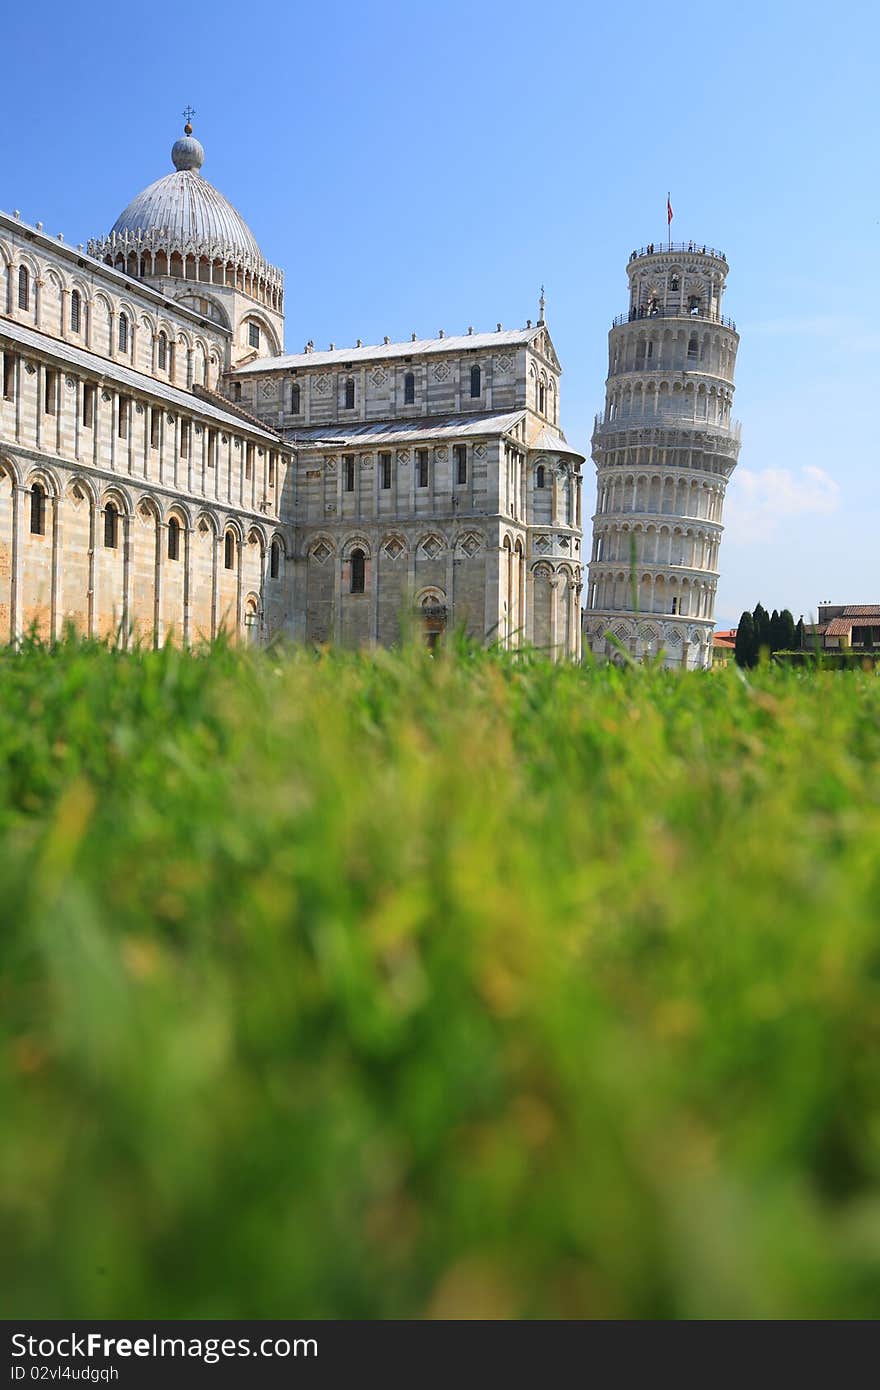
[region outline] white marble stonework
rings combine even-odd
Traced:
[[[363,346],[284,353],[284,273],[268,263],[243,216],[202,176],[205,152],[189,124],[172,149],[172,169],[131,199],[108,233],[76,249],[9,214],[0,214],[0,635],[13,642],[30,629],[57,638],[69,623],[88,633],[149,642],[210,640],[222,629],[257,643],[283,632],[304,641],[390,645],[414,623],[432,645],[446,629],[460,626],[480,640],[541,647],[558,659],[580,657],[581,455],[567,443],[559,421],[560,366],[543,314],[524,328]]]
[[[725,254],[695,243],[650,246],[631,255],[628,265],[629,309],[611,325],[605,412],[596,418],[591,450],[597,471],[597,492],[586,608],[583,615],[584,642],[596,655],[621,660],[621,648],[637,658],[663,651],[666,664],[689,668],[710,666],[724,494],[740,450],[740,427],[731,418],[735,362],[739,339],[735,325],[720,312],[728,268]]]

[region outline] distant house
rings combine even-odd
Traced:
[[[835,651],[849,649],[868,652],[880,651],[880,605],[840,605],[820,604],[818,608],[818,622],[807,630],[806,642],[810,645],[817,637],[824,651]]]
[[[726,630],[719,630],[714,633],[712,643],[712,665],[716,667],[727,666],[734,658],[737,627]]]

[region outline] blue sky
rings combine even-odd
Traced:
[[[287,348],[424,335],[517,326],[536,315],[539,286],[546,284],[550,329],[563,363],[562,420],[568,437],[587,453],[593,415],[602,406],[609,321],[626,306],[625,264],[631,248],[664,236],[666,190],[673,192],[673,236],[721,246],[731,265],[725,308],[741,329],[735,413],[744,423],[741,462],[728,491],[717,618],[720,627],[759,600],[809,616],[819,600],[880,602],[877,401],[880,390],[877,156],[879,10],[868,3],[675,4],[483,3],[284,5],[215,3],[206,8],[154,3],[106,14],[43,1],[37,11],[18,4],[4,17],[3,152],[0,205],[76,243],[105,232],[134,193],[170,169],[169,150],[189,101],[206,153],[204,173],[242,211],[268,258],[286,270]],[[587,516],[595,496],[592,465],[587,464]]]

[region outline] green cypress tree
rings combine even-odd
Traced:
[[[770,616],[759,601],[753,612],[755,655],[755,661],[759,660],[761,648],[770,649]]]
[[[770,648],[771,653],[782,648],[784,633],[780,615],[778,610],[774,609],[771,615],[769,628]]]
[[[794,649],[796,645],[796,632],[794,620],[791,611],[786,608],[780,612],[780,624],[782,637],[781,644],[781,649],[788,651]]]
[[[795,631],[795,647],[799,650],[803,650],[805,645],[805,627],[802,615],[798,621]]]
[[[735,643],[735,659],[738,666],[748,669],[756,664],[756,658],[755,626],[752,614],[745,610],[741,616],[737,629]]]

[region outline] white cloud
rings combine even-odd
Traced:
[[[818,466],[808,465],[797,471],[783,468],[769,468],[757,471],[740,467],[731,482],[725,508],[725,521],[730,535],[740,543],[770,540],[776,533],[780,523],[804,513],[829,514],[837,510],[840,502],[840,487],[834,479]]]

